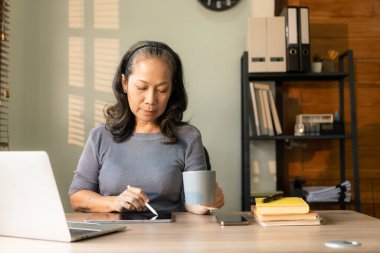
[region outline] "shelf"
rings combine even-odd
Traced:
[[[342,209],[347,205],[354,204],[356,211],[360,212],[361,207],[359,181],[358,142],[357,138],[356,107],[355,83],[354,58],[352,50],[348,50],[340,55],[338,65],[339,71],[333,72],[311,73],[288,72],[274,73],[248,73],[248,52],[244,52],[241,61],[241,98],[242,152],[242,189],[242,210],[249,211],[251,202],[250,196],[251,190],[251,181],[252,177],[251,173],[251,148],[259,148],[261,147],[251,146],[251,142],[258,141],[274,141],[276,161],[277,180],[276,191],[283,191],[286,195],[289,184],[289,177],[287,169],[284,163],[284,150],[290,141],[329,140],[339,142],[339,159],[340,181],[345,181],[347,172],[346,161],[350,161],[352,170],[353,180],[353,192],[356,199],[348,203],[335,202],[331,203],[323,202],[313,203],[310,205],[340,205]],[[300,82],[307,81],[300,85],[310,86],[315,85],[319,87],[322,85],[331,86],[333,81],[338,87],[339,91],[337,95],[337,101],[339,101],[339,113],[341,122],[345,122],[345,114],[349,114],[350,122],[346,123],[350,130],[349,133],[326,135],[316,135],[296,136],[290,131],[282,135],[268,136],[255,136],[256,130],[256,125],[252,116],[253,110],[251,97],[250,82],[255,82],[266,81],[274,82],[274,88],[277,95],[275,102],[279,116],[281,122],[284,111],[284,95],[287,82],[293,81]],[[351,145],[350,149],[346,149],[346,140],[350,141]],[[345,106],[348,102],[350,110],[345,113]],[[349,99],[345,102],[346,97]],[[348,92],[344,92],[346,88]],[[348,157],[352,159],[345,159]],[[347,155],[351,152],[350,156]]]
[[[329,72],[317,73],[313,73],[309,72],[311,73],[249,73],[248,75],[249,81],[337,81],[342,79],[348,76],[348,73],[344,72]]]
[[[258,141],[260,140],[264,141],[269,140],[285,140],[283,141],[292,140],[315,140],[319,139],[321,140],[340,139],[349,139],[353,137],[350,135],[309,135],[305,136],[285,135],[277,135],[275,136],[250,136],[249,139],[252,140]]]

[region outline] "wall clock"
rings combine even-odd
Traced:
[[[235,6],[240,0],[198,0],[202,5],[203,6],[208,9],[214,11],[224,11],[229,9]]]

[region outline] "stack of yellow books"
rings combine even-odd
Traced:
[[[316,212],[311,211],[309,206],[302,198],[294,197],[285,197],[266,203],[262,202],[264,198],[256,198],[256,205],[251,205],[251,210],[257,222],[262,226],[283,226],[306,225],[319,225],[323,224],[324,220],[320,215]]]

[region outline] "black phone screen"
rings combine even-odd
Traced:
[[[244,217],[240,215],[219,215],[217,216],[216,217],[217,221],[220,225],[224,226],[229,225],[248,225],[249,223],[249,221]]]
[[[150,220],[154,219],[157,220],[161,220],[172,219],[172,213],[169,213],[159,212],[157,216],[156,215],[152,213],[138,212],[128,212],[124,213],[120,213],[118,219],[123,220]]]

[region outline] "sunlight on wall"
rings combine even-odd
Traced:
[[[94,42],[94,85],[96,90],[105,92],[112,93],[112,82],[115,71],[118,63],[119,57],[119,39],[102,39],[96,38]]]
[[[277,179],[276,174],[276,162],[273,158],[271,154],[267,152],[268,148],[271,143],[263,143],[255,144],[251,143],[251,150],[254,150],[255,150],[255,157],[251,157],[251,195],[261,195],[264,193],[272,192],[274,191],[273,187],[276,183]],[[256,158],[260,156],[260,159]],[[256,147],[255,149],[252,147]]]
[[[83,28],[84,26],[84,0],[69,0],[68,13],[69,13],[68,20],[69,24],[69,28]]]
[[[70,37],[69,40],[69,59],[68,57],[69,65],[69,78],[68,78],[70,87],[71,86],[80,87],[84,87],[85,83],[85,77],[84,75],[85,71],[84,60],[85,62],[84,55],[84,38],[78,37]]]
[[[84,114],[84,98],[80,96],[73,95],[69,95],[68,104],[68,143],[84,147],[84,134],[85,136],[84,129],[85,124],[83,112]]]
[[[103,124],[105,123],[104,110],[109,106],[109,102],[96,99],[94,103],[94,127],[96,127],[101,124]]]
[[[115,71],[117,67],[120,56],[120,43],[118,38],[104,38],[104,29],[112,30],[119,29],[119,0],[95,0],[91,1],[79,0],[68,0],[68,15],[69,35],[68,42],[68,84],[69,88],[68,103],[68,144],[76,145],[83,148],[88,132],[85,132],[94,126],[105,123],[104,108],[114,103],[112,87],[112,83]]]
[[[94,0],[94,28],[97,29],[118,29],[119,27],[119,4],[118,0]]]

